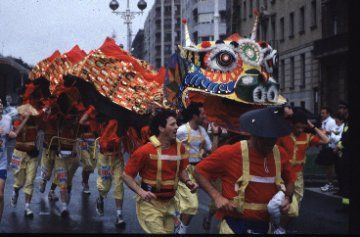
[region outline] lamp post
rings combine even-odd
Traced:
[[[145,0],[139,0],[137,5],[138,7],[141,11],[131,11],[130,8],[129,4],[129,0],[127,0],[127,7],[126,11],[115,11],[119,8],[119,4],[117,0],[112,0],[109,5],[109,7],[113,10],[113,14],[120,15],[123,20],[124,18],[124,22],[127,26],[127,49],[130,53],[131,48],[132,36],[131,26],[132,22],[136,15],[141,15],[143,14],[143,10],[147,7],[147,4]]]

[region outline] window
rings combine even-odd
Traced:
[[[306,70],[305,65],[305,54],[301,54],[301,82],[300,87],[303,88],[304,88],[306,83],[305,68]]]
[[[293,38],[294,36],[294,12],[291,12],[290,14],[289,29],[289,38]]]
[[[294,58],[293,56],[290,60],[290,89],[294,89],[295,81],[295,71],[294,62]]]
[[[316,28],[317,24],[317,15],[316,8],[317,8],[316,4],[316,0],[312,0],[311,3],[311,29],[312,29]]]
[[[226,17],[226,11],[221,11],[219,12],[220,16],[220,22],[225,23],[226,23],[226,19],[227,15]]]
[[[300,8],[299,24],[299,34],[303,34],[305,30],[305,8],[303,7]]]
[[[269,21],[265,20],[263,22],[262,20],[261,27],[261,31],[262,35],[261,39],[265,41],[267,41],[267,30],[268,22]]]
[[[267,0],[263,0],[263,4],[266,11],[268,9],[268,5]]]
[[[246,21],[247,12],[246,5],[246,0],[244,0],[243,3],[243,20]]]
[[[193,38],[191,39],[193,39],[197,42],[193,42],[197,44],[198,42],[198,32],[197,31],[193,33]]]
[[[249,5],[249,17],[251,18],[253,15],[253,0],[250,0]]]
[[[283,60],[282,59],[280,64],[281,70],[281,76],[280,81],[281,79],[280,85],[280,89],[285,89],[285,61]]]
[[[301,101],[300,104],[303,109],[305,109],[305,101]]]
[[[281,19],[280,17],[280,41],[284,41],[285,35],[284,19],[284,18],[283,16]]]
[[[274,47],[276,47],[275,43],[276,37],[276,17],[274,14],[271,18],[271,38],[273,46]]]
[[[193,10],[193,19],[195,23],[198,23],[198,9],[197,8]]]
[[[256,0],[256,9],[259,10],[260,10],[260,0]]]

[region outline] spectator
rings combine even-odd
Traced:
[[[322,188],[321,186],[321,191],[326,192],[328,192],[334,190],[333,178],[333,174],[334,174],[333,168],[335,161],[335,157],[333,151],[333,149],[328,145],[330,144],[322,145],[322,146],[321,150],[315,162],[319,165],[323,166],[325,170],[327,179],[327,184],[325,184]],[[330,116],[331,112],[330,108],[328,107],[322,107],[320,114],[320,115],[322,122],[321,127],[328,137],[329,139],[330,137],[331,131],[335,130],[336,124],[334,119]]]

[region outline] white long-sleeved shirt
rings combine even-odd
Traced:
[[[344,123],[339,126],[337,124],[336,126],[330,135],[329,140],[330,138],[329,147],[330,147],[334,149],[335,149],[338,142],[340,141],[342,134],[344,126]]]

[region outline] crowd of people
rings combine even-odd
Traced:
[[[4,198],[11,198],[11,206],[16,207],[21,188],[25,196],[25,217],[34,217],[31,203],[37,169],[41,169],[40,193],[44,193],[48,182],[52,181],[48,195],[49,201],[61,201],[61,215],[65,218],[70,215],[68,207],[72,192],[80,192],[72,187],[72,180],[78,167],[82,164],[82,193],[90,194],[89,176],[97,169],[97,180],[96,185],[99,195],[96,202],[96,210],[100,216],[104,215],[104,205],[108,193],[113,185],[116,208],[116,226],[121,228],[125,227],[125,221],[132,221],[123,216],[122,208],[124,195],[124,183],[137,194],[136,203],[136,214],[141,227],[147,233],[171,233],[186,234],[193,216],[197,215],[199,207],[198,188],[203,189],[211,198],[208,215],[203,218],[203,228],[209,231],[214,214],[221,220],[220,233],[267,233],[284,234],[291,219],[298,216],[304,193],[304,165],[306,161],[306,150],[311,146],[321,146],[321,150],[316,160],[317,164],[324,166],[328,183],[320,189],[324,192],[334,191],[335,185],[335,172],[339,187],[338,194],[342,196],[344,205],[349,204],[348,162],[348,124],[349,116],[347,103],[341,102],[333,115],[328,107],[321,108],[321,126],[317,127],[310,121],[305,111],[288,106],[274,107],[253,110],[240,116],[240,128],[236,131],[229,131],[207,121],[202,103],[191,103],[184,111],[177,112],[164,109],[153,109],[149,124],[142,129],[142,145],[132,152],[126,164],[124,160],[123,140],[117,139],[118,126],[116,120],[100,118],[93,106],[89,106],[83,114],[76,121],[79,126],[67,123],[56,123],[63,133],[73,133],[80,138],[75,143],[55,129],[53,133],[49,133],[50,127],[54,128],[54,123],[47,108],[42,111],[40,116],[47,117],[41,124],[37,124],[29,110],[15,119],[4,113],[4,105],[0,100],[0,221],[4,206]],[[12,197],[5,197],[4,192],[7,173],[6,143],[12,139],[16,139],[15,149],[11,157],[10,165],[14,178]],[[75,128],[83,127],[88,128],[71,131]],[[60,199],[56,193],[57,187],[60,192]]]

